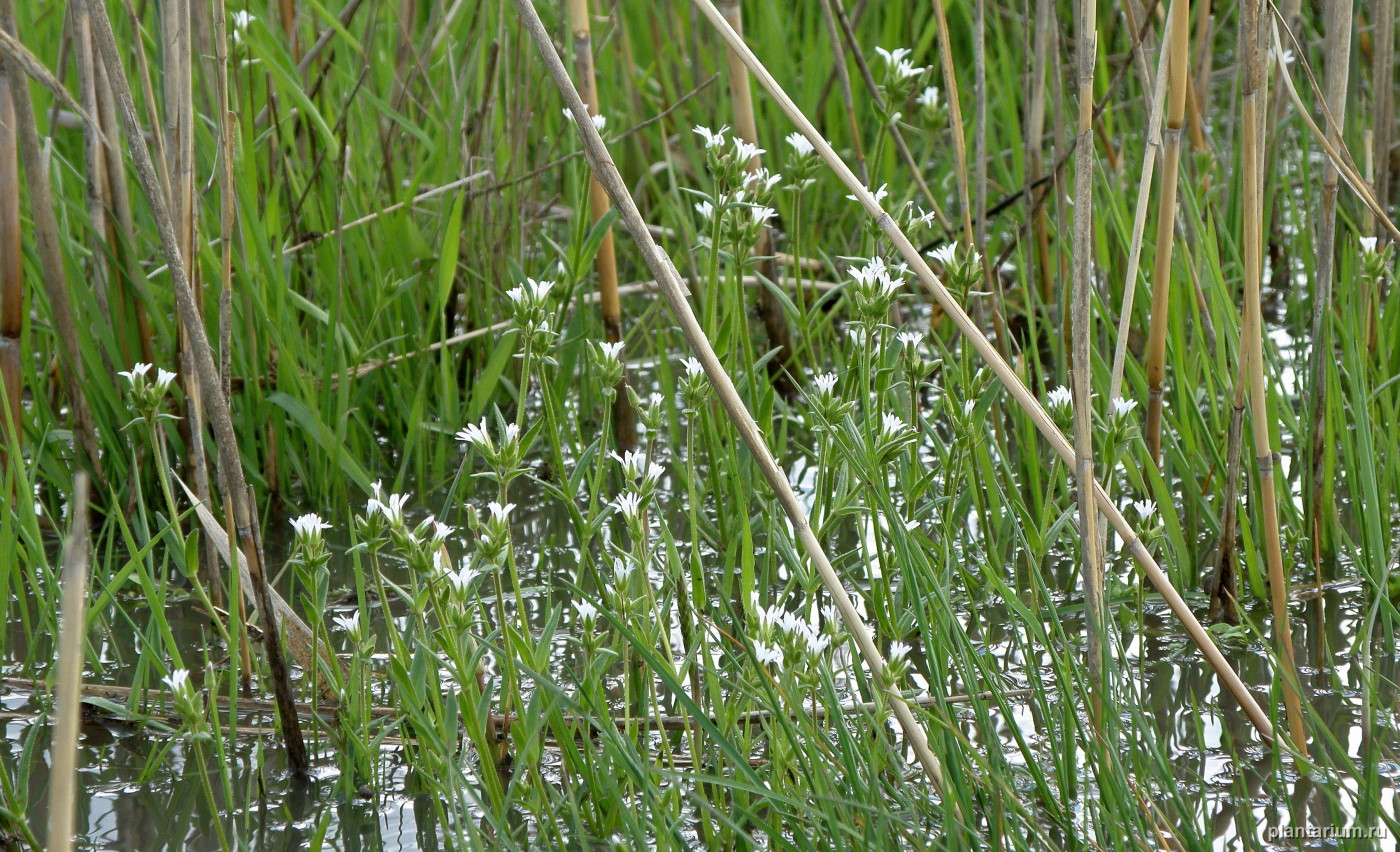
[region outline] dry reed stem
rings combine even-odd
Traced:
[[[955,169],[961,207],[964,242],[967,246],[975,246],[974,233],[972,225],[966,149],[962,116],[956,73],[953,65],[952,48],[943,0],[933,0],[937,29],[942,73],[949,112],[950,130],[954,147]]]
[[[1094,152],[1093,92],[1094,74],[1097,58],[1096,0],[1081,0],[1076,5],[1075,33],[1078,64],[1079,100],[1075,174],[1075,204],[1073,226],[1073,276],[1071,300],[1071,316],[1073,349],[1071,379],[1073,400],[1076,497],[1081,540],[1081,566],[1087,614],[1086,639],[1091,699],[1091,725],[1103,734],[1107,652],[1103,568],[1093,495],[1095,477],[1091,410],[1093,369],[1090,343],[1092,335],[1091,284],[1093,261],[1093,238],[1092,231]]]
[[[883,114],[887,110],[883,97],[856,38],[853,25],[846,13],[840,0],[832,0],[833,10],[845,36],[846,41],[877,111]],[[939,220],[946,222],[947,217],[925,180],[922,171],[910,150],[897,122],[890,122],[885,125],[895,146],[896,153],[909,171],[921,193]]]
[[[142,294],[144,275],[136,248],[135,226],[126,174],[125,160],[116,140],[119,135],[119,126],[109,80],[102,62],[94,62],[98,87],[98,118],[106,139],[103,148],[106,159],[107,195],[111,200],[114,223],[113,252],[124,260],[123,270],[112,276],[112,295],[118,311],[125,311],[129,304],[134,317],[137,338],[133,346],[128,333],[121,334],[120,343],[122,359],[127,364],[138,362],[155,363],[153,335]],[[129,332],[128,322],[122,321],[118,332]]]
[[[11,481],[16,491],[8,492],[0,485],[0,494],[8,502],[18,495],[23,463],[21,452],[23,412],[21,405],[21,377],[24,281],[18,172],[18,139],[12,92],[16,90],[23,92],[23,77],[12,79],[7,67],[0,67],[0,393],[0,465],[0,483]],[[12,461],[14,467],[12,480],[10,475]],[[12,449],[17,454],[11,459]]]
[[[805,509],[793,491],[785,472],[777,465],[760,430],[719,361],[687,301],[685,287],[669,255],[654,242],[586,110],[530,0],[515,0],[525,30],[530,34],[543,61],[574,116],[590,166],[607,189],[623,223],[639,247],[648,266],[662,286],[664,295],[686,338],[701,363],[717,397],[775,493],[805,553],[817,569],[869,669],[874,685],[891,707],[917,760],[938,791],[946,790],[942,766],[930,748],[927,737],[901,694],[884,681],[885,661],[806,519]],[[767,88],[770,82],[761,66],[755,68],[743,39],[732,31],[714,5],[696,4],[734,51],[744,57],[747,66]]]
[[[1145,368],[1149,390],[1144,437],[1153,462],[1161,468],[1161,440],[1166,338],[1169,319],[1173,245],[1176,215],[1178,166],[1186,104],[1189,37],[1189,0],[1173,0],[1169,12],[1169,80],[1166,124],[1163,134],[1163,165],[1158,211],[1151,309]]]
[[[757,289],[757,307],[770,347],[779,351],[768,361],[767,370],[775,391],[786,400],[794,400],[801,382],[800,369],[795,362],[789,331],[781,300],[766,286]],[[735,135],[756,147],[759,143],[748,70],[732,50],[726,49],[726,65],[733,111]],[[772,257],[772,230],[765,225],[760,230],[758,240],[752,254],[762,258],[758,270],[760,276],[774,282],[778,280],[776,265]],[[720,0],[720,6],[727,22],[734,31],[742,34],[742,13],[739,0]],[[761,169],[761,155],[755,154],[745,167],[750,173]]]
[[[692,0],[699,10],[743,56],[751,71],[826,162],[896,248],[915,275],[948,314],[966,340],[972,345],[1062,460],[1073,465],[1075,452],[1038,400],[1021,381],[934,274],[921,254],[869,191],[862,187],[852,172],[740,38],[728,32],[717,12],[704,0]],[[1103,489],[1095,485],[1095,498],[1100,510],[1124,542],[1124,546],[1176,616],[1224,685],[1241,707],[1264,741],[1274,743],[1274,731],[1268,718],[1132,528]]]
[[[160,237],[161,247],[170,268],[177,311],[190,336],[192,354],[200,387],[208,406],[219,455],[219,466],[248,566],[260,610],[271,612],[270,588],[254,543],[257,519],[251,508],[227,397],[223,395],[215,362],[202,324],[182,258],[177,237],[135,109],[125,71],[102,0],[87,0],[91,14],[94,38],[110,74],[137,175],[150,206]],[[267,619],[264,641],[289,760],[294,771],[305,774],[310,764],[293,701],[290,675],[283,654],[276,617]]]
[[[1260,10],[1262,0],[1245,0],[1241,8],[1240,47],[1243,53],[1241,96],[1241,122],[1244,282],[1240,353],[1249,370],[1248,388],[1263,528],[1261,534],[1266,550],[1275,634],[1279,647],[1287,721],[1293,746],[1307,756],[1306,737],[1301,715],[1301,701],[1297,691],[1297,675],[1288,610],[1288,576],[1283,569],[1273,470],[1274,460],[1270,442],[1262,348],[1262,312],[1260,298],[1263,250],[1263,103],[1266,94],[1263,47],[1264,38]]]
[[[1390,175],[1390,156],[1394,94],[1395,32],[1395,12],[1393,0],[1376,0],[1372,5],[1374,18],[1371,90],[1373,94],[1372,117],[1374,164],[1374,194],[1377,211],[1385,211],[1388,206]],[[1378,213],[1373,235],[1379,237],[1379,245],[1383,246],[1388,241],[1382,229],[1382,214]]]
[[[1046,73],[1049,35],[1049,0],[1036,0],[1034,35],[1030,53],[1031,74],[1024,145],[1027,152],[1027,184],[1033,187],[1041,182],[1044,174],[1042,149],[1045,124],[1046,98]],[[1052,297],[1052,261],[1050,255],[1049,219],[1043,203],[1035,203],[1030,216],[1036,272],[1041,304],[1048,304]],[[1035,201],[1040,202],[1049,190],[1048,180],[1045,186],[1035,193]]]
[[[85,172],[85,203],[92,246],[87,271],[90,285],[103,322],[109,328],[115,328],[109,297],[107,255],[105,248],[108,230],[107,211],[111,205],[107,195],[106,159],[102,148],[100,123],[84,127],[83,148]],[[83,5],[70,6],[71,15],[69,21],[72,33],[81,101],[86,112],[95,117],[99,116],[95,54],[90,37],[88,16]],[[110,381],[116,382],[116,372],[105,349],[101,356]]]
[[[1124,279],[1123,292],[1110,380],[1110,399],[1120,398],[1135,296],[1145,228],[1145,223],[1156,161],[1161,148],[1161,123],[1167,79],[1167,67],[1170,49],[1171,33],[1168,29],[1160,53],[1148,118],[1148,127],[1137,193],[1133,226],[1130,239],[1127,272]]]
[[[591,35],[589,0],[568,0],[568,15],[574,50],[574,60],[579,88],[591,115],[599,115],[601,111],[597,87]],[[618,293],[618,281],[613,232],[610,227],[604,235],[595,255],[595,263],[605,339],[611,344],[623,340],[621,303]],[[636,446],[635,414],[627,390],[626,366],[616,386],[612,405],[615,442],[620,450],[630,450]],[[606,193],[596,178],[590,178],[588,193],[591,224],[595,226],[611,209]]]
[[[34,241],[43,274],[42,278],[50,306],[50,317],[60,339],[59,358],[63,373],[63,386],[71,410],[78,447],[100,487],[104,481],[101,452],[84,392],[85,382],[75,319],[67,287],[67,277],[53,201],[46,157],[43,152],[35,123],[32,103],[24,86],[11,88],[15,127],[29,191],[29,207],[33,225]],[[17,31],[12,0],[0,0],[0,42],[18,43],[14,35]],[[21,79],[12,55],[0,49],[0,68],[12,81]],[[6,157],[2,162],[14,163],[14,157]]]
[[[82,685],[81,679],[85,657],[85,648],[88,563],[88,480],[81,471],[75,475],[71,516],[73,525],[64,548],[58,649],[54,689],[55,703],[55,723],[50,749],[50,785],[48,797],[48,824],[47,849],[51,852],[67,852],[73,848],[76,821],[77,789],[77,744],[81,712]]]
[[[869,185],[869,177],[864,153],[860,136],[848,66],[833,8],[834,0],[821,0],[824,20],[834,61],[833,76],[839,82],[852,142],[852,148],[859,176],[863,184]]]
[[[1309,397],[1311,446],[1307,509],[1316,581],[1320,588],[1324,522],[1330,512],[1324,498],[1328,491],[1325,476],[1328,446],[1326,438],[1327,364],[1332,360],[1331,325],[1328,319],[1331,313],[1336,239],[1336,209],[1339,175],[1336,165],[1329,160],[1323,166],[1317,258],[1311,326],[1312,350]],[[1334,148],[1340,147],[1345,116],[1350,64],[1353,2],[1349,0],[1333,0],[1325,9],[1327,137]]]

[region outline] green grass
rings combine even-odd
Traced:
[[[1370,269],[1356,239],[1371,231],[1370,213],[1343,188],[1326,423],[1335,511],[1324,518],[1322,580],[1350,583],[1293,606],[1311,762],[1263,745],[1109,537],[1107,723],[1091,725],[1073,475],[911,281],[889,311],[862,316],[850,258],[893,257],[831,174],[773,192],[782,252],[824,261],[800,276],[842,285],[827,295],[779,287],[808,383],[802,398],[784,401],[769,382],[747,246],[693,206],[727,191],[692,126],[731,123],[722,44],[683,4],[596,6],[593,36],[609,148],[660,242],[692,284],[692,303],[775,455],[809,504],[814,528],[881,643],[914,646],[892,669],[910,696],[935,696],[915,710],[949,782],[936,796],[888,719],[781,510],[723,412],[678,360],[689,352],[664,302],[649,292],[624,298],[625,358],[643,411],[640,449],[665,471],[653,485],[629,483],[612,452],[609,387],[589,342],[603,339],[591,264],[602,232],[585,220],[588,169],[578,152],[579,142],[508,4],[367,4],[302,75],[273,10],[259,3],[229,53],[235,131],[231,407],[266,546],[282,594],[340,659],[297,681],[298,699],[342,708],[305,719],[318,764],[336,779],[321,804],[414,795],[433,835],[454,848],[1161,848],[1257,848],[1267,826],[1352,824],[1396,832],[1378,765],[1394,759],[1395,609],[1385,592],[1394,567],[1400,473],[1400,317],[1387,255]],[[175,309],[149,209],[130,173],[136,243],[99,242],[87,221],[82,131],[49,127],[50,93],[31,86],[41,134],[51,135],[55,202],[105,476],[95,496],[87,681],[134,687],[124,710],[135,718],[175,717],[179,738],[148,737],[145,779],[172,773],[173,757],[209,770],[187,813],[223,812],[223,849],[249,842],[258,789],[230,767],[229,754],[279,767],[276,741],[248,750],[245,715],[212,704],[271,694],[255,642],[252,695],[243,692],[238,619],[209,622],[197,571],[205,531],[156,463],[164,452],[190,482],[186,394],[177,389],[150,420],[133,413],[122,371],[141,357],[132,302],[104,312],[91,284],[99,254],[150,318],[156,364],[177,367]],[[1153,467],[1133,414],[1114,419],[1106,396],[1142,152],[1146,100],[1134,72],[1109,92],[1130,45],[1119,9],[1100,9],[1097,97],[1108,97],[1096,150],[1092,366],[1099,475],[1119,501],[1155,500],[1142,537],[1195,609],[1218,540],[1243,278],[1233,10],[1217,8],[1207,151],[1182,156],[1161,471]],[[52,308],[37,285],[25,293],[22,435],[0,528],[6,676],[48,678],[58,620],[57,552],[78,459],[56,376]],[[1296,592],[1314,581],[1305,501],[1318,146],[1287,110],[1268,135],[1265,361],[1285,558]],[[1068,167],[1047,197],[1054,303],[1042,301],[1025,198],[990,220],[985,255],[1005,256],[1003,299],[948,276],[990,331],[993,310],[1016,331],[998,344],[1039,397],[1068,382],[1066,317],[1071,249]],[[746,30],[759,57],[848,160],[854,143],[838,86],[819,101],[833,61],[819,5],[749,4]],[[987,9],[988,189],[992,202],[1025,184],[1027,9]],[[1244,626],[1218,634],[1233,662],[1284,731],[1252,450],[1246,449],[1239,523]],[[215,341],[221,256],[211,48],[194,45],[198,274]],[[876,47],[908,46],[942,91],[931,4],[874,3],[855,28],[878,80]],[[940,204],[961,221],[947,114],[901,105],[906,138]],[[890,209],[921,200],[852,64],[856,126],[874,186],[890,184]],[[0,822],[25,837],[45,804],[31,789],[39,724],[6,747]],[[78,92],[60,10],[19,3],[19,40]],[[1053,36],[1046,167],[1071,137],[1073,51]],[[117,5],[110,12],[131,73],[138,41],[152,66],[157,113],[164,107],[159,13],[147,8],[139,33]],[[755,94],[765,166],[791,176],[796,164],[780,111]],[[972,116],[972,4],[948,4],[964,119]],[[483,420],[492,438],[518,424],[521,457],[503,462],[454,434]],[[1359,162],[1372,80],[1355,70],[1345,139]],[[829,645],[813,652],[764,619],[773,605],[823,631]],[[288,519],[311,511],[333,525],[325,555],[290,536]],[[409,497],[402,523],[366,510],[373,482]],[[530,278],[557,282],[528,318],[505,293]],[[341,10],[298,3],[302,51]],[[161,678],[189,668],[203,691],[176,706]],[[617,234],[622,281],[649,278],[631,241]],[[1146,401],[1146,378],[1131,347],[1123,396]],[[1305,61],[1322,68],[1321,24],[1304,16]],[[438,547],[475,575],[458,590],[435,561]],[[1145,334],[1150,300],[1144,271],[1130,327]],[[25,194],[25,272],[40,276]],[[432,349],[455,335],[509,320],[510,328]],[[835,374],[833,396],[820,405],[812,377]],[[615,502],[632,490],[645,506],[634,521]],[[516,503],[507,523],[491,520],[487,502]],[[456,530],[432,544],[428,513]],[[415,195],[481,173],[456,189],[414,202]],[[565,28],[553,5],[540,11],[563,42]],[[912,359],[894,335],[922,331]],[[329,807],[313,823],[337,842]],[[942,222],[912,237],[942,242]]]

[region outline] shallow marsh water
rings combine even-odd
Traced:
[[[444,843],[431,804],[413,793],[413,780],[392,746],[382,754],[388,787],[348,801],[337,791],[335,754],[322,733],[314,742],[316,771],[309,783],[294,783],[287,772],[270,713],[243,713],[229,757],[237,804],[217,815],[210,814],[200,775],[206,773],[217,802],[225,800],[207,746],[201,759],[189,742],[172,740],[160,725],[175,720],[126,721],[94,703],[88,707],[79,742],[81,786],[78,816],[79,849],[136,852],[221,849],[212,819],[220,819],[236,848],[437,851]],[[1145,711],[1171,760],[1183,796],[1201,800],[1219,849],[1398,848],[1393,836],[1364,841],[1279,839],[1279,828],[1290,825],[1289,804],[1261,793],[1263,779],[1275,771],[1273,752],[1260,744],[1241,712],[1212,710],[1221,690],[1213,674],[1185,639],[1159,600],[1147,597],[1140,636],[1131,593],[1118,596],[1116,625],[1128,656],[1120,663],[1144,686]],[[1362,745],[1360,668],[1352,651],[1361,616],[1360,587],[1339,583],[1294,603],[1294,633],[1306,692],[1333,735],[1358,760]],[[45,702],[15,681],[8,681],[0,701],[5,726],[0,759],[28,766],[30,823],[42,827],[47,775]],[[999,602],[961,596],[958,615],[1010,690],[1028,685],[1029,669],[1051,664],[1010,627],[1015,622]],[[1013,766],[1024,759],[1013,734],[1023,737],[1039,759],[1048,762],[1031,705],[1012,699],[1010,715],[994,714],[994,730],[981,730],[970,713],[958,716],[971,742],[1006,753]],[[131,682],[133,654],[121,650],[138,647],[141,600],[121,601],[133,620],[114,619],[113,640],[102,652],[105,672],[86,681],[117,685]],[[547,608],[543,590],[566,588],[568,548],[552,546],[545,558],[531,558],[522,580],[532,598],[526,605],[536,626]],[[175,601],[167,609],[171,628],[192,653],[205,646],[208,630],[188,601]],[[1228,654],[1267,707],[1269,662],[1257,645],[1231,647]],[[1384,690],[1376,697],[1382,708],[1394,708],[1400,695],[1400,655],[1392,647],[1372,656]],[[521,540],[548,543],[568,534],[564,517],[522,517],[517,532]],[[29,649],[22,630],[11,624],[4,676],[23,678]],[[1380,808],[1395,814],[1400,761],[1380,764]],[[1066,636],[1081,636],[1076,599],[1058,600]],[[1400,735],[1380,726],[1373,733],[1392,744],[1382,751],[1392,756]],[[569,666],[567,643],[555,644],[554,665]],[[1307,781],[1290,774],[1294,795],[1304,795]],[[1054,584],[1068,581],[1069,566],[1060,565]],[[1081,795],[1093,795],[1091,779],[1081,778]]]

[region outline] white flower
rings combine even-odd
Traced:
[[[1112,401],[1113,413],[1114,418],[1124,418],[1134,410],[1137,406],[1137,400],[1131,399],[1116,398]]]
[[[576,619],[578,624],[586,628],[590,627],[595,624],[599,616],[599,611],[593,604],[585,600],[580,600],[574,602],[574,607],[576,611]]]
[[[703,375],[703,367],[700,361],[693,357],[687,356],[680,359],[684,367],[688,378],[693,379],[697,378]]]
[[[746,174],[743,182],[745,187],[760,192],[770,191],[782,180],[782,175],[777,173],[771,173],[765,168],[760,168]]]
[[[934,250],[932,253],[933,258],[944,267],[950,267],[956,263],[956,259],[957,247],[956,243],[949,243]]]
[[[1135,501],[1131,504],[1138,515],[1140,520],[1145,522],[1151,518],[1155,513],[1157,509],[1155,502],[1147,499]]]
[[[169,687],[172,692],[179,694],[187,693],[193,689],[189,683],[190,672],[185,669],[176,669],[168,676],[163,678],[163,682]]]
[[[659,464],[652,462],[648,462],[643,452],[633,450],[620,455],[615,452],[610,453],[611,457],[621,464],[624,476],[631,480],[642,480],[647,484],[651,484],[657,481],[664,472],[664,468]]]
[[[124,377],[135,386],[137,378],[144,378],[147,372],[151,369],[153,365],[148,363],[138,363],[134,365],[130,371],[121,371],[118,375]]]
[[[629,579],[635,572],[637,567],[635,563],[629,559],[617,559],[613,565],[613,574],[615,584],[620,587],[626,584]]]
[[[977,400],[973,399],[964,400],[963,407],[963,413],[965,417],[971,415],[976,406]]]
[[[439,543],[445,541],[454,531],[453,527],[438,521],[433,521],[434,527],[433,541]]]
[[[487,508],[492,521],[503,524],[508,522],[510,513],[517,505],[513,503],[507,503],[503,505],[495,501],[491,501]]]
[[[456,433],[457,439],[462,443],[476,446],[484,450],[494,449],[494,443],[487,430],[487,422],[484,417],[480,424],[468,424]]]
[[[733,148],[736,159],[741,163],[745,164],[751,161],[756,156],[766,153],[765,149],[759,148],[755,145],[746,141],[736,137],[733,141]]]
[[[596,115],[590,115],[591,124],[600,132],[605,128],[607,121],[605,115],[598,114]],[[564,117],[572,123],[575,119],[571,109],[566,107],[562,109]]]
[[[154,384],[158,391],[162,394],[166,392],[171,384],[177,377],[175,373],[161,368],[157,370],[157,377]]]
[[[878,189],[873,192],[875,203],[879,203],[888,196],[888,184],[883,184]],[[861,200],[856,194],[849,194],[845,197],[850,200],[857,201]]]
[[[814,629],[809,629],[803,631],[801,636],[806,642],[809,653],[814,656],[819,656],[829,647],[830,641],[830,637],[820,633]]]
[[[463,559],[458,570],[445,572],[444,576],[456,592],[465,593],[479,575],[479,571],[470,565],[469,559]]]
[[[797,157],[805,157],[813,154],[815,150],[814,146],[805,136],[798,132],[792,132],[784,139]]]
[[[832,393],[838,380],[837,374],[833,372],[817,375],[812,379],[812,383],[819,395],[828,395]]]
[[[939,102],[939,91],[937,87],[931,86],[925,88],[916,100],[919,105],[925,108],[935,108]]]
[[[291,521],[296,537],[302,537],[319,536],[320,532],[331,528],[330,524],[325,522],[318,514],[310,513],[301,516]]]
[[[919,211],[917,215],[912,218],[910,222],[910,226],[923,227],[930,227],[936,220],[934,211],[925,211],[920,208],[915,209]]]
[[[526,282],[526,286],[534,300],[538,302],[543,302],[554,285],[554,281],[546,280],[538,281],[527,277]]]
[[[923,337],[922,332],[912,331],[904,331],[897,334],[897,339],[902,346],[912,349],[916,349],[921,344]]]
[[[839,608],[834,604],[826,604],[821,607],[821,615],[826,622],[834,624],[840,624],[842,620]]]
[[[763,225],[776,215],[776,210],[770,207],[762,206],[755,206],[750,208],[754,225]]]
[[[1059,386],[1052,390],[1047,394],[1046,403],[1047,407],[1053,411],[1061,411],[1066,410],[1072,406],[1072,395],[1070,390],[1064,386]]]
[[[371,498],[367,505],[367,515],[380,514],[391,524],[403,523],[403,508],[409,496],[408,494],[390,494],[387,501],[382,501],[377,498]]]
[[[754,644],[755,657],[760,664],[768,663],[778,667],[783,666],[783,653],[780,647],[773,644],[762,642],[758,642]]]
[[[622,351],[624,347],[624,341],[619,341],[615,342],[600,342],[598,345],[602,354],[609,359],[616,360],[620,360]]]
[[[358,610],[347,616],[334,616],[333,621],[338,627],[345,631],[352,640],[358,642],[361,636],[361,622],[360,613]]]
[[[1378,239],[1375,237],[1361,237],[1359,241],[1363,251],[1369,254],[1376,254]]]
[[[899,417],[892,413],[886,413],[883,417],[881,432],[881,439],[888,440],[901,437],[908,431],[908,425]]]
[[[701,217],[708,220],[712,218],[714,213],[714,205],[708,200],[695,203],[694,208]]]
[[[880,47],[875,48],[877,53],[889,66],[893,67],[906,60],[906,57],[912,54],[912,49],[906,47],[902,47],[890,50]]]
[[[642,498],[638,493],[628,492],[618,496],[614,502],[614,507],[629,521],[636,521],[640,514]]]
[[[665,400],[665,396],[658,392],[652,392],[648,398],[648,404],[652,406],[660,406]]]
[[[888,655],[888,659],[892,662],[900,661],[906,657],[912,649],[907,643],[897,641],[892,643],[889,648]]]
[[[231,13],[232,22],[236,30],[246,30],[255,18],[251,13],[245,10],[237,10]]]
[[[722,127],[718,131],[713,131],[706,127],[697,125],[693,131],[705,140],[705,146],[707,149],[720,147],[724,144],[724,135],[729,129],[727,125]]]

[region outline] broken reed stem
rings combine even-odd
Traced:
[[[1149,110],[1148,128],[1142,163],[1127,265],[1110,380],[1110,399],[1120,398],[1129,339],[1146,218],[1156,161],[1162,145],[1161,130],[1162,108],[1165,95],[1171,34],[1169,29],[1161,49]]]
[[[918,278],[993,372],[1054,450],[1067,464],[1074,464],[1075,452],[1038,400],[1022,382],[929,267],[920,252],[842,160],[740,38],[729,30],[708,0],[692,0],[701,13],[744,58],[754,76],[813,145],[818,154],[853,193]],[[1264,741],[1274,744],[1274,730],[1267,716],[1105,491],[1096,484],[1094,489],[1097,505],[1116,533],[1124,540],[1124,547],[1163,598]],[[526,5],[530,0],[515,0]]]
[[[757,289],[757,308],[771,348],[779,351],[768,363],[769,378],[778,394],[788,400],[795,399],[800,381],[800,369],[794,362],[790,334],[781,301],[769,287],[761,286]],[[731,49],[726,49],[726,65],[734,117],[735,135],[756,147],[759,143],[748,70]],[[779,278],[776,266],[772,258],[772,229],[765,225],[760,229],[758,241],[753,250],[754,255],[761,258],[758,270],[760,277],[776,283]],[[742,34],[742,14],[739,0],[720,0],[721,9],[727,22],[734,31]],[[756,154],[745,167],[750,173],[761,169],[761,155]]]
[[[902,695],[884,680],[885,660],[806,519],[805,510],[769,449],[763,435],[719,361],[687,301],[687,290],[668,254],[655,244],[603,143],[530,0],[514,0],[525,30],[532,36],[542,60],[573,114],[590,166],[606,188],[626,229],[636,242],[648,267],[661,285],[663,293],[686,338],[701,363],[719,401],[743,439],[786,514],[801,545],[831,595],[870,672],[875,690],[880,693],[895,715],[909,745],[925,773],[941,795],[946,788],[942,765],[932,752],[925,734]],[[771,81],[761,66],[756,67],[741,37],[732,31],[712,4],[696,4],[755,75],[768,87]],[[859,186],[852,174],[849,181]]]
[[[1335,272],[1336,214],[1339,174],[1337,166],[1328,159],[1323,166],[1317,259],[1311,325],[1312,352],[1309,395],[1311,448],[1309,468],[1307,512],[1316,582],[1321,586],[1324,540],[1329,534],[1326,523],[1330,518],[1328,495],[1330,490],[1325,479],[1328,450],[1326,431],[1327,365],[1332,359],[1331,329],[1332,281]],[[1335,0],[1325,6],[1326,72],[1326,137],[1335,149],[1341,147],[1350,64],[1353,0]]]
[[[1247,375],[1245,362],[1241,359],[1234,378],[1231,413],[1227,433],[1226,474],[1222,497],[1220,539],[1216,555],[1215,572],[1207,581],[1205,589],[1210,600],[1208,619],[1214,621],[1222,617],[1229,623],[1234,624],[1239,622],[1238,595],[1238,572],[1235,567],[1235,543],[1238,518],[1238,498],[1241,469],[1243,415],[1245,404]]]
[[[84,125],[83,150],[85,173],[85,201],[91,244],[91,251],[86,271],[102,321],[109,328],[115,327],[109,296],[109,271],[105,246],[108,230],[107,217],[110,201],[105,195],[107,162],[98,137],[101,133],[100,124]],[[79,96],[85,111],[94,117],[98,116],[95,50],[92,45],[88,15],[84,5],[70,6],[71,14],[69,21],[72,33],[79,86]],[[101,357],[110,380],[116,382],[116,372],[104,347]]]
[[[219,376],[186,271],[175,231],[135,109],[129,84],[102,0],[87,0],[92,20],[92,32],[112,82],[136,172],[150,206],[171,275],[177,312],[189,335],[197,379],[208,407],[219,456],[219,467],[227,493],[225,505],[233,511],[241,546],[250,572],[259,609],[267,614],[264,641],[290,765],[296,772],[304,774],[309,770],[309,760],[295,709],[289,671],[283,654],[277,620],[273,615],[267,579],[254,541],[257,519],[252,512],[227,397],[221,391]]]
[[[8,100],[12,102],[15,129],[28,187],[29,209],[33,224],[34,243],[39,259],[52,322],[58,333],[62,383],[72,414],[77,443],[86,464],[100,487],[104,481],[101,451],[84,391],[85,383],[76,324],[67,287],[67,274],[61,247],[47,164],[35,122],[32,102],[15,61],[0,50],[0,72],[12,81]],[[0,0],[0,34],[17,43],[17,29],[12,0]],[[0,157],[0,169],[16,162],[12,156]],[[4,257],[13,257],[19,262],[21,253],[5,251]],[[9,183],[18,192],[17,180]]]
[[[966,147],[963,131],[963,123],[956,74],[953,64],[953,54],[943,0],[934,0],[933,4],[936,20],[941,66],[949,112],[950,130],[954,147],[955,169],[960,201],[965,245],[971,247],[975,245],[972,223]]]
[[[1046,73],[1049,33],[1049,0],[1036,0],[1034,33],[1031,51],[1031,77],[1024,145],[1027,152],[1027,186],[1040,185],[1044,174],[1042,146],[1044,136],[1047,86]],[[1052,297],[1052,283],[1055,277],[1052,273],[1048,214],[1041,200],[1051,187],[1048,180],[1045,186],[1035,191],[1031,215],[1030,213],[1036,278],[1041,305],[1048,305]]]
[[[1372,4],[1374,15],[1371,90],[1373,94],[1372,117],[1374,164],[1374,191],[1376,218],[1372,234],[1379,238],[1378,245],[1382,247],[1389,241],[1383,226],[1381,211],[1388,209],[1390,174],[1391,126],[1394,97],[1393,85],[1395,54],[1395,16],[1394,3],[1389,0],[1380,0]]]
[[[877,111],[882,115],[887,112],[882,93],[867,63],[854,31],[854,27],[840,0],[832,0],[832,7],[843,32],[848,46]],[[923,176],[923,172],[911,152],[897,122],[888,122],[886,126],[899,157],[909,171],[929,207],[940,221],[947,222],[946,216]]]
[[[1145,441],[1154,464],[1161,468],[1161,439],[1166,336],[1169,319],[1173,245],[1176,209],[1178,166],[1186,104],[1189,37],[1188,0],[1173,0],[1168,15],[1169,32],[1165,45],[1169,45],[1169,91],[1166,125],[1163,135],[1163,166],[1159,200],[1151,310],[1146,359],[1146,373],[1149,391],[1145,427]]]
[[[125,160],[116,141],[120,131],[110,83],[104,65],[98,60],[94,64],[98,86],[98,118],[104,139],[103,149],[106,157],[107,194],[112,204],[112,217],[115,221],[113,233],[113,255],[124,260],[120,270],[111,276],[113,302],[120,317],[114,330],[119,339],[121,358],[126,365],[138,362],[154,363],[153,334],[142,296],[144,289],[144,274],[136,248],[135,227],[125,169]],[[133,329],[128,320],[134,316],[135,341],[130,337]]]
[[[869,177],[857,122],[848,65],[833,7],[834,0],[821,0],[823,15],[834,60],[833,75],[839,82],[852,141],[852,149],[861,183],[869,185]]]
[[[1288,610],[1288,577],[1283,568],[1273,472],[1274,461],[1270,443],[1266,390],[1263,366],[1260,289],[1262,273],[1263,229],[1262,119],[1266,91],[1264,61],[1264,38],[1260,14],[1261,0],[1246,0],[1241,7],[1240,45],[1243,55],[1241,96],[1243,233],[1244,283],[1240,353],[1249,370],[1249,402],[1259,484],[1259,494],[1263,528],[1261,534],[1265,547],[1269,574],[1275,636],[1279,647],[1283,694],[1291,741],[1305,757],[1307,753]]]
[[[1096,0],[1081,0],[1076,5],[1076,51],[1078,60],[1079,100],[1075,174],[1075,204],[1073,224],[1073,275],[1071,311],[1073,353],[1071,375],[1074,414],[1075,470],[1077,503],[1082,551],[1081,566],[1087,614],[1086,637],[1091,699],[1091,724],[1102,736],[1106,693],[1104,675],[1108,671],[1103,571],[1093,496],[1095,480],[1091,410],[1093,365],[1091,356],[1092,316],[1090,299],[1093,252],[1092,228],[1094,151],[1093,144],[1093,85],[1097,51]]]
[[[18,175],[18,143],[12,93],[25,94],[23,76],[12,76],[8,67],[0,64],[0,395],[0,483],[11,482],[16,490],[10,494],[0,485],[0,496],[7,502],[18,495],[23,461],[20,451],[22,436],[21,377],[24,281]]]
[[[576,77],[581,95],[588,106],[590,115],[599,115],[601,111],[597,89],[591,35],[589,0],[568,0],[568,14],[573,43]],[[622,319],[613,233],[610,227],[603,236],[595,257],[601,313],[606,342],[615,343],[622,341]],[[619,451],[632,450],[636,444],[635,414],[627,390],[627,376],[624,358],[623,374],[615,388],[612,415],[615,441]],[[591,224],[596,225],[611,209],[606,193],[595,177],[590,177],[588,195]]]
[[[82,689],[81,679],[85,655],[85,648],[88,560],[88,479],[81,471],[75,475],[72,509],[69,515],[73,525],[64,546],[59,635],[54,689],[55,722],[50,749],[51,768],[48,801],[48,823],[47,848],[51,852],[67,852],[73,848],[76,818],[77,790],[77,742],[80,724]]]

